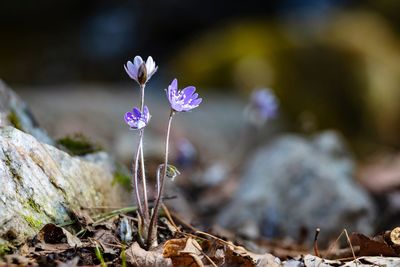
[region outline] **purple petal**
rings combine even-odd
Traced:
[[[145,105],[143,110],[143,114],[147,115],[146,114],[148,115],[149,114],[149,110],[147,106]]]
[[[195,91],[197,89],[193,86],[189,86],[187,87],[182,90],[182,95],[183,93],[186,97],[190,97]]]
[[[146,122],[147,124],[148,122],[149,121],[151,116],[149,112],[149,110],[147,106],[144,106],[143,113],[142,115],[144,119]]]
[[[150,79],[154,73],[158,70],[158,66],[154,66],[156,67],[148,74],[148,79]]]
[[[137,70],[131,61],[128,61],[126,67],[124,64],[124,67],[127,73],[130,77],[131,78],[136,80],[137,78]]]
[[[190,105],[194,106],[198,106],[202,101],[202,98],[196,98],[198,99],[194,99],[190,104]]]
[[[172,101],[174,96],[176,93],[178,84],[177,79],[174,79],[168,87],[167,91],[167,95],[168,99],[170,102]]]
[[[182,105],[175,102],[172,102],[171,104],[171,108],[178,112],[181,112],[183,109]]]
[[[155,63],[151,56],[150,55],[147,59],[146,63],[146,67],[148,74],[149,75],[151,76],[154,72],[155,67]]]
[[[139,56],[135,56],[134,60],[134,64],[137,68],[138,67],[143,63],[143,59]]]
[[[139,118],[141,117],[141,113],[139,109],[135,107],[133,110],[133,116],[138,119]]]
[[[133,120],[134,118],[132,113],[130,112],[126,112],[124,118],[127,123]]]
[[[171,83],[169,87],[170,88],[172,89],[170,90],[176,91],[178,87],[178,82],[176,78],[175,78]]]

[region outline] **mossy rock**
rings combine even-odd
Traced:
[[[62,148],[72,155],[81,156],[101,151],[104,149],[100,145],[91,141],[85,136],[81,134],[78,134],[74,135],[68,136],[58,139],[57,142],[61,147]]]

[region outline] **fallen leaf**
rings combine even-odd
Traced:
[[[308,254],[304,256],[301,256],[300,262],[303,264],[298,266],[309,266],[328,267],[333,267],[342,266],[343,264],[344,263],[338,260],[330,260],[319,258],[319,257]],[[284,266],[286,267],[285,263]]]
[[[194,266],[203,267],[204,265],[202,259],[204,258],[201,247],[196,240],[190,237],[189,238],[175,239],[168,240],[164,245],[163,256],[171,259],[174,267],[181,266],[191,266],[196,267]]]
[[[343,265],[343,267],[352,267],[369,266],[373,267],[377,266],[392,267],[396,267],[400,266],[400,258],[396,257],[361,257],[354,261],[354,260]]]
[[[70,246],[73,247],[81,247],[82,243],[79,239],[63,228],[55,225],[56,224],[46,224],[39,232],[37,236],[37,238],[40,242],[49,244],[53,244],[66,243]]]
[[[227,246],[225,253],[225,266],[236,266],[251,267],[255,266],[260,267],[277,267],[281,266],[280,264],[280,260],[274,256],[268,253],[262,254],[258,254],[247,251],[245,248],[238,246],[232,245]]]
[[[114,248],[121,245],[118,238],[110,231],[109,230],[99,229],[101,230],[96,230],[96,231],[93,238],[100,244],[102,248],[104,253],[109,254],[117,255],[119,252]]]
[[[370,238],[366,236],[359,233],[353,233],[350,238],[352,246],[359,246],[359,250],[356,256],[397,256],[396,252],[382,239],[384,238],[379,238],[379,241]]]
[[[136,242],[132,244],[132,246],[126,251],[127,261],[128,263],[138,267],[173,267],[171,259],[163,257],[163,255],[160,250],[147,251],[141,248],[137,242]]]

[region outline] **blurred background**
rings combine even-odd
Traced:
[[[273,87],[282,103],[283,114],[288,117],[291,127],[312,129],[331,127],[338,128],[351,138],[366,142],[359,149],[385,145],[399,147],[400,122],[399,87],[400,82],[399,41],[400,19],[397,15],[400,5],[397,1],[336,1],[332,0],[240,1],[150,1],[2,1],[0,8],[1,41],[0,46],[0,77],[17,89],[24,85],[38,89],[43,86],[87,83],[128,83],[129,79],[121,66],[137,54],[144,56],[152,55],[160,67],[158,74],[159,88],[164,88],[166,82],[176,76],[185,83],[194,83],[205,90],[210,89],[230,94],[246,96],[255,87]]]
[[[147,87],[149,106],[153,114],[153,124],[146,136],[148,156],[158,160],[162,155],[167,106],[163,91],[172,79],[178,77],[181,86],[193,84],[204,97],[203,105],[191,114],[184,114],[176,119],[173,154],[178,163],[190,164],[192,157],[203,172],[197,176],[197,188],[212,187],[224,181],[224,176],[241,176],[242,168],[231,167],[244,163],[243,157],[227,156],[236,152],[243,156],[285,132],[311,136],[327,129],[334,129],[348,146],[348,154],[355,157],[355,178],[376,200],[374,205],[386,206],[389,200],[396,207],[390,211],[386,221],[374,222],[374,229],[385,227],[400,208],[400,199],[395,191],[400,187],[400,157],[397,153],[400,147],[400,1],[393,0],[367,1],[343,0],[217,1],[208,0],[198,1],[92,1],[64,0],[20,1],[0,2],[0,77],[28,102],[41,125],[55,138],[79,132],[98,142],[124,162],[129,163],[133,154],[134,135],[126,129],[121,116],[139,100],[137,87],[124,71],[123,64],[137,55],[153,57],[160,68]],[[271,87],[279,100],[279,118],[271,121],[246,145],[238,144],[237,140],[246,139],[246,124],[243,112],[253,88]],[[230,195],[238,188],[233,185],[225,194]],[[210,208],[211,203],[206,201],[205,207]]]

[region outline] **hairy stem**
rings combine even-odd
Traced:
[[[156,181],[157,197],[160,193],[160,179],[162,178],[160,178],[162,166],[163,165],[159,165],[157,169],[156,177]]]
[[[175,113],[172,109],[169,117],[166,137],[165,152],[165,156],[162,177],[161,175],[161,179],[157,179],[158,190],[157,191],[157,196],[153,210],[150,222],[148,236],[147,245],[149,249],[151,245],[154,240],[153,236],[155,232],[156,233],[156,226],[158,215],[158,211],[161,201],[164,184],[164,181],[167,173],[168,161],[169,143],[171,126],[174,113]],[[159,171],[156,175],[158,176]],[[156,239],[156,234],[155,236]]]
[[[141,146],[141,145],[140,141],[135,155],[135,158],[133,167],[134,181],[133,179],[134,184],[133,187],[134,187],[136,200],[138,204],[138,209],[140,217],[143,219],[144,214],[139,191],[138,180],[138,164]],[[143,133],[144,132],[140,131],[140,139],[141,137]]]
[[[142,180],[143,196],[144,204],[143,202],[144,208],[144,218],[145,222],[149,222],[149,211],[148,204],[147,189],[147,185],[145,171],[144,157],[143,148],[143,143],[144,129],[142,129],[141,132],[140,139],[139,144],[140,142],[140,154],[141,174]],[[140,111],[143,112],[144,106],[144,98],[145,84],[140,85],[141,92]]]

